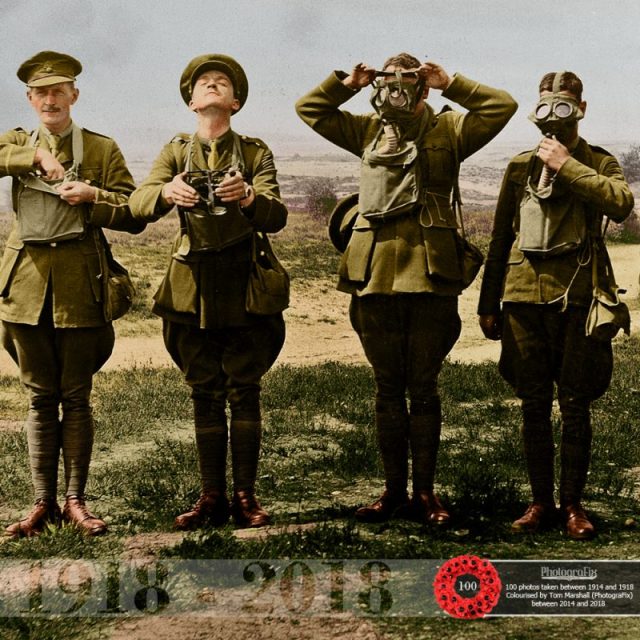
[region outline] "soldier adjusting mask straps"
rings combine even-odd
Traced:
[[[415,110],[424,93],[425,81],[415,72],[397,70],[393,72],[376,71],[377,78],[374,83],[370,101],[374,109],[382,119],[390,122],[408,120],[415,116]]]

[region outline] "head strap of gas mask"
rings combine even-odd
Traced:
[[[528,117],[541,131],[545,135],[555,135],[563,129],[573,128],[578,120],[583,118],[584,114],[577,100],[571,96],[561,92],[561,82],[565,72],[557,72],[554,78],[551,93],[541,97],[534,110]]]
[[[394,72],[382,71],[377,71],[376,76],[381,77],[373,82],[373,90],[370,100],[373,107],[383,121],[392,122],[406,121],[412,119],[415,115],[415,110],[424,93],[425,79],[415,71],[402,71],[398,69]],[[406,82],[403,78],[415,78],[416,82]],[[395,76],[392,81],[389,76]]]

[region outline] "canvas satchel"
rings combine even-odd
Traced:
[[[536,157],[534,153],[530,159],[527,174],[527,182],[520,204],[519,212],[520,220],[517,246],[526,256],[544,258],[575,252],[585,245],[588,239],[587,214],[583,201],[573,196],[555,182],[543,188],[538,188],[532,184],[531,174]]]
[[[290,282],[288,274],[276,256],[267,235],[261,232],[254,232],[252,236],[252,264],[246,292],[246,312],[258,315],[271,315],[281,312],[289,306],[290,288]]]
[[[85,234],[86,228],[85,219],[87,210],[85,205],[71,205],[64,201],[55,187],[66,182],[78,180],[80,176],[80,169],[83,157],[82,130],[74,124],[72,130],[73,165],[66,171],[64,180],[56,182],[47,181],[34,174],[20,176],[21,187],[18,194],[17,215],[17,229],[20,240],[27,244],[31,243],[35,244],[59,242],[80,238]],[[35,147],[40,131],[36,130],[31,136],[30,145]]]
[[[360,183],[360,191],[358,205],[358,210],[366,219],[379,221],[415,212],[417,205],[422,204],[422,179],[418,160],[419,152],[416,141],[421,142],[430,119],[425,115],[421,120],[419,132],[415,139],[401,140],[397,149],[393,151],[385,152],[376,148],[384,130],[382,126],[372,142],[364,151],[361,162]]]
[[[620,295],[626,293],[625,289],[619,288],[615,282],[612,266],[605,249],[607,265],[607,270],[611,278],[611,285],[608,292],[601,288],[598,281],[598,273],[597,248],[593,239],[592,276],[593,296],[586,322],[585,331],[586,335],[602,341],[611,341],[622,329],[626,335],[630,335],[630,313],[626,304],[620,299]],[[608,218],[603,233],[603,242],[609,222]]]
[[[105,297],[104,305],[105,317],[108,321],[115,320],[126,314],[132,306],[135,294],[135,289],[128,270],[114,258],[109,244],[101,228],[94,228],[94,237],[101,259],[101,271],[107,276],[103,289]]]

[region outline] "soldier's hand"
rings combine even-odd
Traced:
[[[94,202],[96,199],[97,191],[95,187],[80,181],[71,181],[56,186],[56,189],[60,194],[61,199],[73,206],[86,202]]]
[[[451,84],[452,79],[440,65],[432,62],[424,62],[418,69],[419,75],[425,79],[427,87],[444,91]]]
[[[215,190],[215,194],[223,202],[233,202],[243,200],[247,197],[246,186],[241,172],[237,170],[230,170]]]
[[[375,68],[367,66],[363,63],[357,63],[354,67],[349,75],[342,81],[344,85],[352,89],[357,90],[369,85],[374,81],[376,72]]]
[[[502,316],[499,314],[487,314],[485,315],[479,315],[479,325],[485,337],[491,340],[500,340],[502,336]]]
[[[569,150],[560,142],[554,138],[545,137],[541,141],[538,147],[536,154],[548,167],[557,172],[571,156]]]
[[[174,176],[171,182],[165,184],[162,189],[162,197],[171,205],[177,205],[182,207],[191,208],[195,206],[199,200],[199,196],[196,190],[185,182],[186,171]]]
[[[62,180],[65,174],[65,170],[62,164],[49,152],[41,148],[37,148],[34,159],[34,163],[42,172],[47,180]]]

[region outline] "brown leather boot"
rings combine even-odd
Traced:
[[[384,522],[395,516],[401,515],[406,512],[409,505],[408,495],[406,493],[397,495],[385,490],[381,497],[372,504],[358,508],[355,513],[355,518],[361,522],[374,523]]]
[[[95,536],[104,534],[107,530],[107,526],[105,522],[97,517],[88,510],[83,496],[72,495],[67,497],[62,512],[62,517],[64,521],[78,528],[84,534],[88,536]]]
[[[231,514],[237,526],[241,528],[256,528],[266,526],[271,523],[271,517],[267,512],[260,504],[253,491],[249,490],[234,491],[231,507]]]
[[[564,523],[566,532],[569,537],[576,540],[591,540],[595,535],[595,528],[588,519],[585,512],[579,502],[561,507],[561,513]]]
[[[414,518],[420,522],[440,526],[446,526],[450,519],[450,515],[443,506],[438,497],[431,491],[414,491],[411,503],[411,508]]]
[[[34,507],[25,517],[14,523],[6,527],[4,536],[12,538],[31,537],[39,534],[43,531],[47,524],[52,524],[59,526],[61,518],[61,513],[60,508],[55,499],[49,499],[41,498],[36,501]]]
[[[174,527],[179,530],[191,530],[206,526],[219,527],[227,523],[230,513],[229,501],[225,493],[215,490],[203,491],[191,510],[176,517],[174,523]]]
[[[557,512],[555,504],[549,504],[538,502],[534,502],[527,507],[523,516],[512,523],[511,528],[512,532],[519,533],[534,533],[552,526],[557,523]]]

